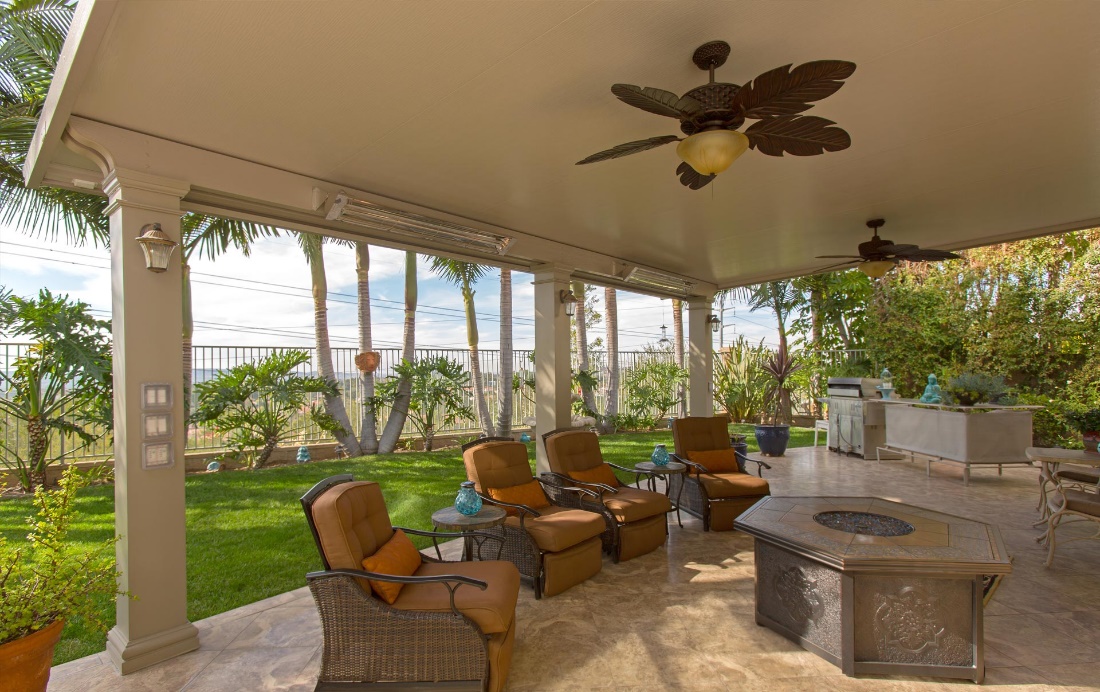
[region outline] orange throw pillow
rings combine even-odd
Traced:
[[[710,473],[735,473],[742,472],[736,457],[735,450],[731,448],[716,450],[687,452],[688,459],[705,467]]]
[[[619,487],[620,483],[611,467],[605,463],[602,463],[593,468],[579,471],[572,471],[568,475],[575,480],[588,483],[599,483],[607,485],[613,488]]]
[[[533,509],[545,508],[551,506],[538,480],[533,480],[527,483],[508,487],[487,489],[489,496],[493,499],[508,503],[525,505]],[[517,515],[519,510],[509,507],[503,507],[508,515]]]
[[[422,563],[421,555],[404,532],[397,528],[391,538],[373,554],[362,561],[363,568],[367,571],[396,576],[413,576]],[[396,601],[403,586],[401,583],[370,580],[370,584],[375,593],[391,605]]]

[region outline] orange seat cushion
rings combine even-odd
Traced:
[[[394,535],[372,555],[363,559],[362,564],[366,571],[395,576],[413,576],[420,567],[422,562],[421,555],[404,532],[399,529],[394,531]],[[375,593],[391,605],[396,601],[404,584],[399,583],[370,580],[370,584]]]
[[[538,479],[530,482],[508,487],[494,488],[489,488],[488,493],[491,498],[507,503],[524,505],[536,510],[542,508],[550,507],[550,503]],[[516,515],[519,510],[509,507],[504,507],[508,515]]]
[[[613,488],[619,487],[620,484],[611,467],[604,462],[590,469],[572,471],[568,474],[572,479],[586,483],[599,483],[607,485]]]
[[[730,448],[702,451],[692,451],[687,454],[689,460],[703,466],[711,473],[736,473],[741,471],[734,449]]]

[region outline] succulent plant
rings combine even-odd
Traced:
[[[979,373],[966,372],[950,379],[948,385],[944,390],[956,405],[971,406],[981,403],[997,404],[1007,393],[1007,387],[1003,377]]]

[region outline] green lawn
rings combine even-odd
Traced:
[[[334,474],[351,473],[357,478],[380,482],[394,524],[430,530],[430,514],[452,502],[460,482],[466,479],[458,448],[428,453],[418,452],[243,471],[193,475],[186,477],[187,517],[188,617],[194,621],[305,585],[304,574],[321,566],[297,499],[317,481]],[[113,487],[103,486],[84,490],[78,502],[79,514],[69,538],[76,544],[96,542],[109,538],[113,531]],[[670,431],[602,436],[600,446],[607,461],[628,467],[647,458],[656,443],[665,443],[672,449],[671,432]],[[73,623],[66,626],[55,656],[55,664],[104,650],[104,636]],[[26,534],[24,519],[33,510],[28,499],[0,500],[0,533],[16,542]],[[791,447],[812,445],[812,429],[792,428]],[[751,451],[757,450],[750,425],[734,425],[731,430],[748,434]],[[101,604],[109,622],[113,622],[113,600]],[[426,539],[413,538],[421,548],[429,544]],[[534,465],[534,443],[528,443],[530,457]]]

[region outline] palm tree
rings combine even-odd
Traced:
[[[513,406],[513,365],[512,300],[512,292],[511,269],[500,268],[500,360],[498,384],[498,406],[497,435],[510,437],[512,428]]]
[[[193,333],[194,329],[191,287],[191,274],[190,259],[197,252],[211,260],[233,248],[240,250],[244,256],[249,256],[252,242],[262,236],[278,236],[278,231],[270,226],[195,214],[188,214],[181,218],[181,244],[183,311],[183,343],[182,347],[184,406],[185,420],[190,413],[191,395],[193,384]]]
[[[431,261],[431,270],[445,280],[460,288],[464,304],[470,359],[471,384],[473,388],[480,424],[485,436],[494,436],[493,418],[490,416],[480,369],[478,345],[479,340],[474,301],[474,292],[472,285],[486,273],[486,267],[474,263],[438,257],[433,257]]]
[[[362,354],[373,350],[372,338],[369,280],[369,245],[364,242],[355,242],[357,284],[359,349]],[[359,444],[362,454],[377,454],[379,444],[378,440],[376,410],[370,403],[375,395],[375,384],[373,372],[360,372],[361,395],[360,408],[361,412]]]
[[[685,368],[684,359],[683,302],[679,299],[672,299],[672,316],[674,335],[673,352],[676,365],[681,369]],[[677,386],[679,401],[679,415],[684,418],[687,414],[687,410],[684,384],[680,382]]]
[[[406,250],[405,269],[405,302],[402,364],[411,364],[415,362],[415,318],[417,299],[416,252]],[[401,376],[397,387],[393,405],[379,441],[378,452],[384,454],[393,453],[408,416],[412,384],[408,377]]]
[[[73,4],[65,0],[8,0],[0,4],[0,223],[30,229],[52,237],[63,231],[67,237],[106,246],[109,235],[108,221],[104,213],[107,200],[99,196],[52,188],[27,189],[24,183],[22,169],[73,14]]]
[[[580,281],[573,281],[572,286],[573,293],[577,300],[575,308],[576,343],[578,358],[578,370],[587,373],[590,369],[589,349],[587,339],[587,317],[585,305],[586,291],[586,285]],[[596,409],[595,393],[589,377],[581,377],[580,381],[583,405],[588,415],[595,415]]]
[[[327,281],[323,253],[324,236],[299,231],[296,235],[310,268],[314,309],[314,318],[316,353],[318,374],[323,379],[335,385],[339,385],[333,366],[327,315]],[[360,445],[352,427],[342,397],[337,394],[327,393],[323,396],[325,412],[338,423],[341,429],[335,435],[338,442],[344,446],[350,456],[357,456],[361,454]]]
[[[801,300],[801,295],[791,280],[781,280],[768,282],[730,290],[734,291],[737,297],[749,305],[750,313],[765,309],[769,309],[775,314],[780,348],[785,351],[787,347],[787,323],[791,314],[797,307]]]
[[[605,410],[604,415],[600,420],[600,430],[605,433],[614,432],[616,426],[615,419],[618,413],[619,379],[618,348],[617,319],[617,293],[615,288],[605,287],[605,296],[606,353],[608,373],[608,378],[605,389]]]

